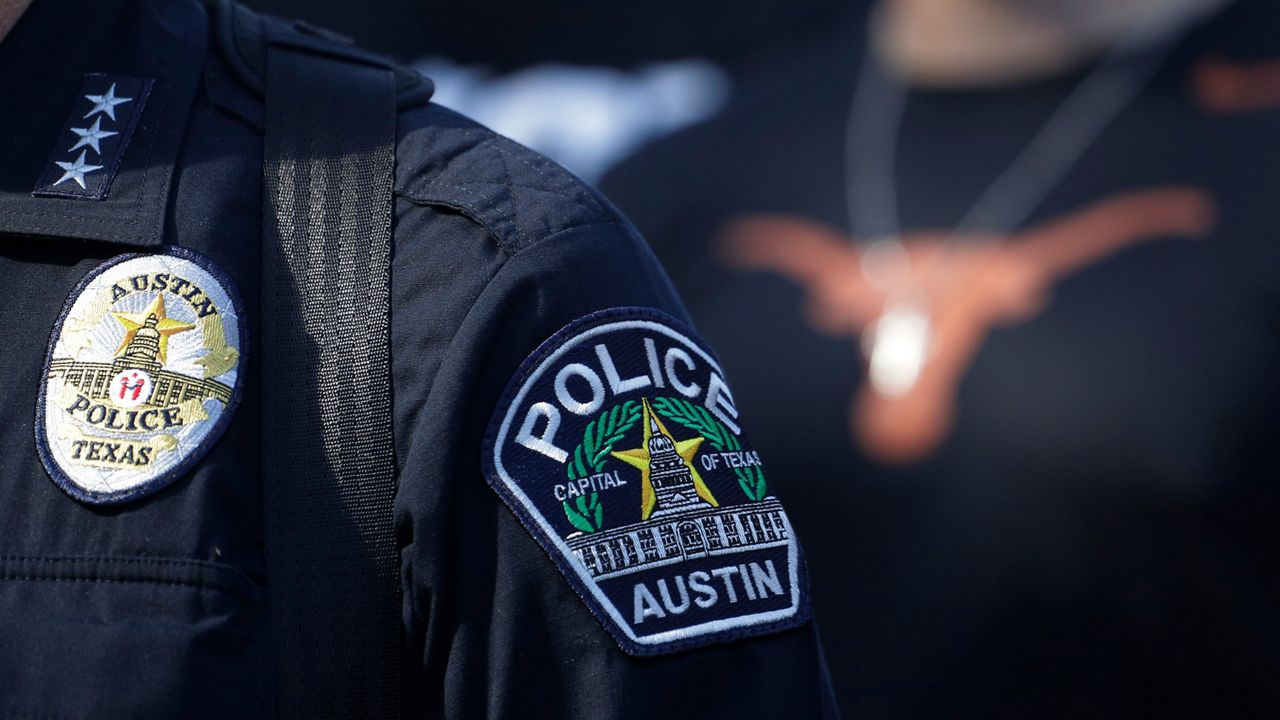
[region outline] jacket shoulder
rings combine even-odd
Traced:
[[[635,232],[613,205],[594,189],[555,162],[451,110],[433,103],[401,115],[400,141],[397,151],[396,195],[417,204],[447,208],[464,214],[485,227],[509,254],[564,232],[590,225],[615,225],[626,235]]]
[[[300,20],[292,22],[255,12],[230,0],[206,0],[210,16],[212,41],[223,61],[238,81],[261,101],[265,91],[267,46],[284,46],[316,55],[389,69],[395,75],[398,106],[401,110],[425,104],[430,98],[434,89],[430,80],[387,57],[356,47],[350,38]]]
[[[483,227],[509,255],[554,235],[588,225],[615,225],[622,235],[634,236],[635,232],[612,205],[590,187],[551,160],[455,112],[429,102],[434,87],[429,79],[389,59],[353,46],[347,38],[302,22],[290,22],[253,12],[229,0],[208,0],[213,39],[225,74],[231,75],[238,89],[232,90],[214,73],[205,73],[216,101],[261,130],[267,47],[281,44],[320,56],[391,69],[396,77],[398,108],[395,192],[399,197],[417,206],[457,211]]]

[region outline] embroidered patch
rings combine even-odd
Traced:
[[[93,504],[116,504],[143,497],[167,486],[197,462],[224,431],[239,400],[245,339],[242,308],[230,279],[206,258],[181,248],[169,248],[165,254],[117,256],[96,268],[74,289],[52,334],[37,410],[36,435],[40,457],[53,480],[74,499]]]
[[[87,74],[84,79],[79,93],[52,153],[49,163],[33,191],[33,195],[99,200],[106,197],[153,84],[152,80],[101,74]]]
[[[627,653],[653,655],[799,625],[808,618],[807,582],[796,539],[782,505],[770,494],[766,467],[746,436],[722,371],[709,350],[683,323],[650,308],[618,308],[583,317],[555,334],[527,359],[507,389],[487,432],[484,462],[487,479],[559,567],[595,615]]]

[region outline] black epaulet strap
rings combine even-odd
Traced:
[[[303,21],[290,22],[254,12],[229,0],[206,0],[211,16],[214,42],[227,65],[243,85],[260,98],[264,96],[268,78],[267,65],[268,48],[290,47],[306,53],[391,70],[394,80],[396,108],[401,110],[424,104],[431,98],[435,87],[430,80],[384,56],[355,47],[350,39]]]
[[[267,581],[277,666],[277,716],[285,718],[397,718],[401,708],[401,609],[398,555],[391,522],[396,480],[392,435],[389,345],[389,293],[397,92],[395,71],[289,43],[267,44],[265,54],[264,214],[262,272],[262,453]]]

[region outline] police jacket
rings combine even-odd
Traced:
[[[638,235],[607,201],[551,162],[427,100],[429,83],[395,68],[398,95],[389,289],[390,421],[397,479],[393,511],[400,636],[399,683],[405,717],[824,717],[834,713],[808,604],[806,576],[795,533],[714,354],[694,333],[669,282]],[[255,37],[290,32],[334,58],[364,54],[319,36],[223,3],[69,0],[35,3],[0,45],[0,311],[5,331],[0,360],[0,718],[271,717],[279,714],[281,651],[271,638],[281,619],[270,570],[263,449],[285,446],[299,433],[263,402],[280,378],[263,376],[263,366],[295,350],[264,339],[263,228],[263,53]],[[326,321],[335,338],[364,338],[367,312],[354,306]],[[318,392],[312,408],[328,423],[343,424],[346,410]],[[339,389],[366,379],[341,375],[328,379]]]

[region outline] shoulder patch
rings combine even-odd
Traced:
[[[245,332],[242,306],[231,280],[205,257],[180,248],[169,248],[165,254],[121,254],[96,268],[73,290],[53,331],[46,360],[35,425],[38,451],[50,476],[67,494],[82,502],[99,505],[118,504],[146,496],[166,487],[201,459],[227,426],[241,395]]]
[[[526,360],[506,390],[487,432],[483,461],[488,481],[550,556],[594,614],[624,650],[633,655],[654,655],[797,626],[808,618],[807,581],[796,538],[781,503],[769,493],[766,467],[746,436],[723,373],[709,349],[686,326],[665,313],[643,308],[616,308],[583,317],[556,333]]]

